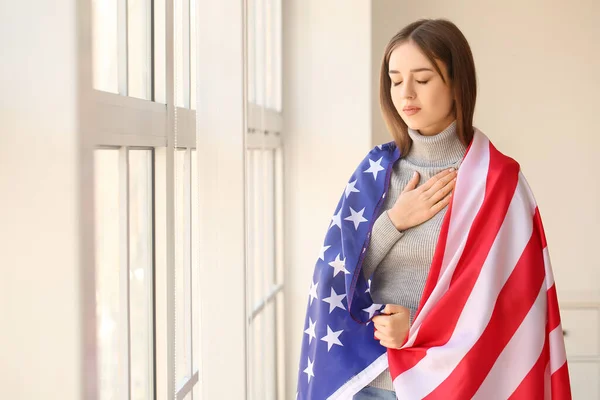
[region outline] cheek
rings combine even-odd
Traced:
[[[451,106],[452,102],[451,94],[446,87],[442,86],[437,88],[431,88],[431,90],[425,90],[422,94],[422,101],[426,102],[428,106],[441,111],[444,111]]]
[[[401,99],[397,90],[392,89],[390,93],[391,95],[392,102],[395,108],[398,109],[402,104]]]

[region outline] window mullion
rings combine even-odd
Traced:
[[[119,285],[120,311],[119,315],[120,363],[121,367],[120,372],[120,385],[119,400],[130,399],[131,368],[130,329],[130,293],[129,232],[129,154],[128,147],[120,147],[119,154],[119,212],[120,272]]]
[[[167,254],[166,289],[167,297],[160,300],[166,302],[167,341],[166,358],[167,368],[166,385],[166,392],[167,400],[174,399],[176,390],[175,373],[175,279],[175,180],[174,172],[175,152],[175,98],[174,75],[175,62],[174,39],[174,10],[174,0],[166,0],[165,24],[166,28],[165,46],[166,50],[166,81],[167,127],[166,170],[167,194]]]
[[[117,72],[118,70],[118,86],[119,94],[123,96],[128,96],[128,33],[127,0],[118,0],[117,15],[117,27],[118,55],[117,59],[118,65]]]

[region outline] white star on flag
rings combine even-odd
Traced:
[[[324,261],[324,254],[327,249],[331,247],[332,246],[323,246],[321,249],[320,253],[319,258],[320,259]]]
[[[322,300],[330,304],[329,313],[330,313],[337,307],[342,309],[345,310],[345,306],[343,305],[342,300],[346,295],[344,294],[337,295],[337,294],[332,287],[331,290],[331,296],[323,299]]]
[[[349,195],[350,194],[354,192],[358,193],[361,191],[355,188],[355,187],[357,180],[352,181],[354,182],[349,182],[346,187],[345,191],[345,195],[347,199]]]
[[[340,209],[338,213],[332,217],[332,222],[330,225],[330,229],[333,225],[337,225],[341,230],[341,214],[342,210]]]
[[[336,331],[337,332],[332,331],[330,327],[328,325],[327,328],[327,335],[320,339],[328,343],[328,352],[334,344],[341,346],[344,346],[338,338],[343,331],[344,330]]]
[[[310,344],[313,338],[316,338],[315,328],[316,324],[316,321],[315,320],[314,324],[309,316],[309,327],[303,332],[309,335],[309,344]]]
[[[378,172],[383,170],[385,169],[381,166],[381,162],[383,157],[382,156],[379,160],[375,161],[369,159],[370,166],[366,171],[365,169],[364,173],[372,173],[375,180],[377,179],[377,176]]]
[[[382,150],[382,146],[384,145],[381,144],[376,146],[381,150]]]
[[[329,263],[330,266],[334,268],[333,277],[335,277],[338,273],[343,272],[346,274],[350,274],[350,273],[345,267],[345,260],[341,260],[340,258],[340,254],[338,254],[335,260]]]
[[[371,306],[365,309],[362,309],[362,311],[366,312],[369,314],[369,318],[371,318],[378,309],[383,305],[374,303]]]
[[[351,215],[343,219],[345,220],[349,220],[353,222],[354,224],[355,230],[357,230],[360,223],[368,221],[368,220],[363,217],[363,214],[365,210],[365,208],[358,212],[356,211],[351,207],[349,207],[350,209]]]
[[[315,283],[311,282],[311,286],[309,290],[310,301],[310,305],[312,305],[313,300],[318,298],[317,292],[318,282]]]
[[[306,369],[303,372],[307,374],[308,380],[309,383],[312,376],[313,377],[314,377],[313,366],[314,366],[314,362],[311,362],[310,358],[308,358],[308,365]]]

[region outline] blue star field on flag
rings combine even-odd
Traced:
[[[308,297],[298,376],[297,399],[314,400],[327,399],[346,385],[358,374],[386,353],[387,349],[374,338],[374,328],[370,320],[373,316],[378,315],[384,306],[373,302],[370,292],[370,281],[365,280],[360,270],[364,256],[369,244],[372,227],[382,205],[388,188],[391,168],[401,154],[393,141],[372,148],[349,179],[334,212],[315,266]]]

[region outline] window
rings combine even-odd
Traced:
[[[96,287],[98,352],[100,399],[192,399],[198,396],[200,358],[198,309],[199,295],[197,205],[195,118],[191,86],[195,76],[190,71],[195,54],[190,47],[195,41],[190,37],[195,28],[190,11],[195,9],[195,0],[176,0],[171,11],[164,0],[94,0],[93,5],[93,54],[95,98],[99,115],[96,135],[97,141],[94,162],[97,283]]]
[[[281,104],[281,0],[249,0],[247,9],[248,67],[248,125],[246,158],[247,206],[248,223],[247,230],[247,269],[248,341],[247,346],[248,398],[255,400],[285,398],[283,309],[284,305],[283,254],[283,166],[281,129],[282,125]]]
[[[193,399],[199,397],[201,357],[198,339],[201,332],[199,317],[200,247],[199,204],[198,151],[196,144],[196,110],[197,62],[197,18],[202,15],[195,0],[112,0],[94,3],[94,85],[99,118],[95,156],[97,285],[97,302],[101,399]],[[281,128],[281,0],[248,0],[246,11],[248,81],[246,149],[247,215],[246,300],[246,346],[248,397],[256,400],[284,398],[283,269],[283,166]]]

